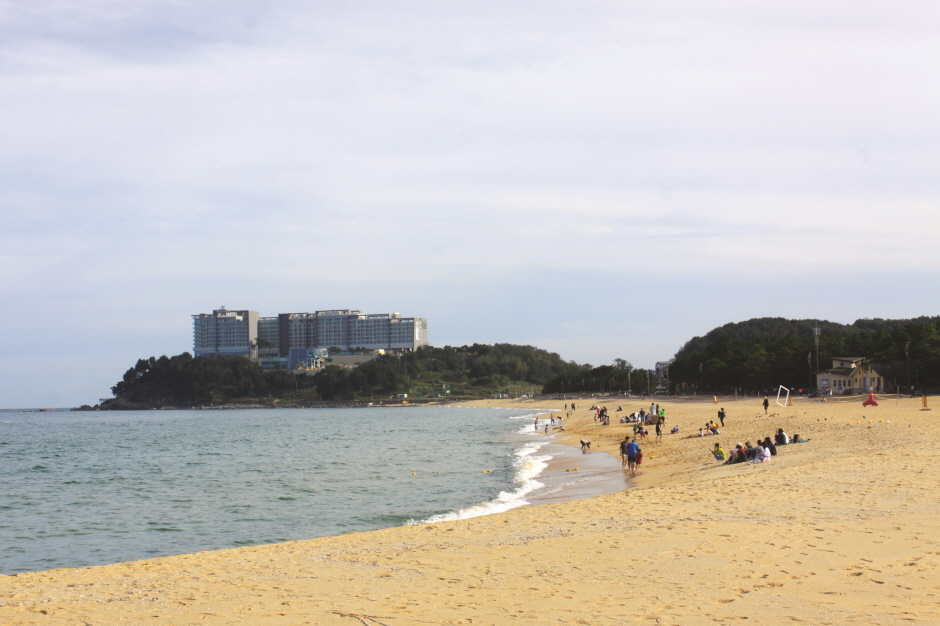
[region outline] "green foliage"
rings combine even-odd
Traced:
[[[358,398],[381,398],[400,393],[431,392],[434,384],[448,383],[467,387],[475,396],[506,389],[511,381],[541,386],[555,375],[579,367],[564,361],[556,354],[530,346],[507,344],[484,345],[474,344],[470,346],[438,348],[424,345],[415,351],[397,355],[381,355],[353,369],[346,370],[336,367],[327,367],[314,377],[317,392],[323,400],[340,400]]]
[[[116,397],[129,401],[160,406],[173,406],[227,401],[232,398],[254,395],[261,396],[283,392],[294,387],[291,375],[283,371],[264,372],[258,364],[242,357],[229,357],[223,356],[194,358],[188,352],[171,357],[162,356],[158,359],[138,360],[137,364],[125,373],[122,380],[111,388]]]
[[[923,316],[915,319],[899,320],[887,320],[879,318],[856,320],[853,324],[849,325],[814,319],[793,320],[782,318],[757,318],[746,321],[726,324],[712,330],[703,337],[695,337],[690,340],[677,352],[676,357],[703,351],[712,344],[723,338],[734,340],[751,342],[768,337],[813,337],[813,328],[821,328],[822,334],[827,336],[844,337],[860,332],[871,332],[883,330],[889,332],[898,326],[932,324],[940,324],[940,316],[930,317]]]
[[[557,354],[529,346],[507,344],[485,345],[475,344],[471,346],[438,348],[427,346],[399,355],[381,355],[355,368],[344,368],[330,364],[310,379],[283,371],[264,371],[256,363],[241,357],[193,357],[187,353],[168,358],[140,360],[112,390],[116,397],[138,403],[165,406],[217,403],[250,396],[301,397],[312,400],[388,399],[399,393],[427,395],[451,389],[475,396],[506,390],[510,384],[541,386],[559,374],[582,371],[582,366],[562,360]],[[297,387],[311,386],[306,394]],[[334,354],[340,348],[330,348]]]
[[[711,393],[726,393],[734,390],[760,392],[782,385],[792,388],[815,388],[816,354],[811,328],[815,326],[824,329],[820,337],[818,362],[820,370],[828,369],[836,357],[867,357],[884,374],[891,388],[907,387],[908,365],[905,346],[910,344],[910,381],[917,389],[940,388],[940,317],[922,317],[914,320],[860,320],[849,326],[814,320],[786,320],[770,318],[723,326],[691,341],[679,352],[669,370],[670,382],[677,387]]]
[[[599,393],[624,392],[630,390],[637,394],[654,391],[659,383],[659,377],[647,370],[643,369],[637,370],[621,359],[615,359],[615,366],[606,365],[593,368],[589,365],[572,367],[569,371],[554,377],[543,386],[543,393]]]

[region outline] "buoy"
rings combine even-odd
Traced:
[[[412,475],[416,475],[416,472],[412,472]]]
[[[848,422],[847,425],[852,425],[852,423],[850,422]]]
[[[868,420],[868,423],[871,424],[873,423],[873,420]]]

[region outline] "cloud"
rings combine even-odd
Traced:
[[[788,309],[810,318],[814,307],[851,321],[864,306],[843,291],[872,277],[937,276],[940,267],[931,247],[938,234],[938,110],[940,91],[927,77],[937,74],[939,11],[930,3],[611,3],[413,3],[177,2],[4,3],[0,16],[0,294],[10,305],[0,319],[20,332],[16,345],[66,360],[96,357],[110,341],[109,353],[179,351],[190,344],[190,314],[225,305],[276,311],[347,307],[429,316],[432,340],[553,342],[596,364],[621,356],[641,366],[666,357],[708,319],[719,323]],[[778,300],[771,285],[797,282],[816,295],[803,309]],[[759,298],[741,297],[727,310],[719,293],[728,284],[762,285]],[[926,314],[929,302],[912,297],[904,308],[893,298],[881,316]],[[631,292],[668,284],[660,310],[642,306]],[[629,311],[630,325],[596,321],[599,308]],[[608,300],[571,303],[571,294],[586,285]],[[143,331],[102,340],[132,319]],[[124,370],[101,373],[101,395]]]

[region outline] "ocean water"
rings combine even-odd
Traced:
[[[0,574],[128,561],[198,551],[309,538],[482,515],[556,497],[567,488],[620,468],[610,456],[594,455],[595,474],[546,474],[551,457],[578,454],[578,449],[551,443],[554,437],[534,430],[531,410],[447,407],[405,407],[358,409],[290,409],[105,412],[0,412]]]

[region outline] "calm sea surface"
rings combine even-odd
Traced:
[[[308,538],[501,511],[525,504],[528,495],[546,486],[537,480],[549,457],[551,435],[535,434],[530,410],[445,407],[104,412],[36,412],[0,411],[0,574],[101,564],[206,550]]]

